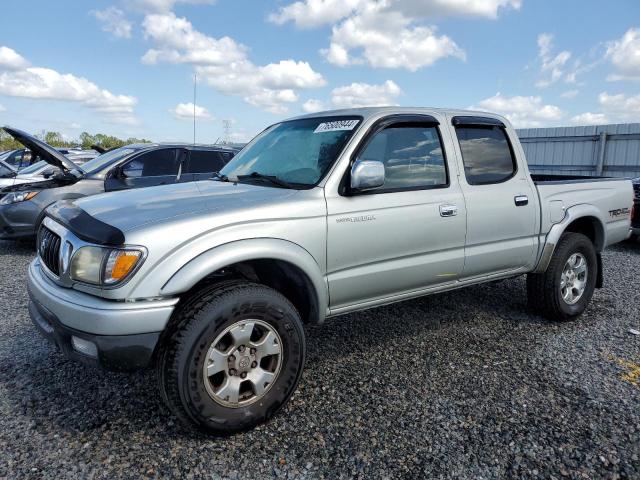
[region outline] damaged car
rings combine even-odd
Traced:
[[[236,153],[235,149],[220,146],[204,145],[147,143],[129,145],[109,151],[81,165],[44,142],[22,131],[9,127],[3,129],[56,171],[47,179],[17,184],[0,189],[0,239],[13,239],[34,237],[43,218],[45,209],[59,200],[70,200],[96,194],[136,188],[189,182],[208,178],[223,167]]]

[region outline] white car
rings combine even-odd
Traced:
[[[59,172],[59,169],[42,160],[32,165],[21,170],[17,175],[4,177],[0,178],[0,189],[10,186],[26,183],[43,181],[46,180],[55,174]]]

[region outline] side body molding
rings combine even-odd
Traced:
[[[606,228],[605,230],[606,221],[602,216],[601,212],[594,206],[589,204],[580,204],[568,208],[562,221],[553,225],[546,237],[545,245],[539,261],[533,273],[540,273],[546,271],[548,265],[555,250],[555,247],[568,226],[577,219],[587,217],[592,217],[597,219],[596,226],[596,237],[595,248],[599,254],[607,244],[606,240]]]
[[[322,323],[326,315],[329,303],[326,279],[313,256],[306,250],[300,246],[287,240],[268,238],[251,239],[235,241],[215,247],[202,253],[191,260],[179,269],[166,283],[161,290],[161,295],[168,296],[176,295],[187,291],[208,275],[224,267],[243,261],[266,259],[280,260],[291,264],[299,268],[308,278],[314,288],[318,306],[318,323]]]

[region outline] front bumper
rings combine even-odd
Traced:
[[[50,280],[42,273],[38,258],[30,264],[28,275],[28,289],[30,298],[29,311],[32,321],[43,336],[59,347],[66,356],[90,364],[113,370],[135,370],[147,366],[151,359],[160,335],[172,314],[178,299],[158,300],[139,302],[110,301],[58,286]],[[88,350],[84,348],[78,348],[78,344],[91,346]]]
[[[26,201],[14,204],[0,206],[0,239],[13,239],[30,237],[35,236],[35,225],[42,211],[33,201]]]

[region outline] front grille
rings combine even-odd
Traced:
[[[51,272],[58,276],[60,272],[59,261],[59,255],[61,243],[61,238],[55,233],[50,230],[46,227],[42,226],[39,233],[38,244],[38,252],[42,261]]]

